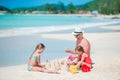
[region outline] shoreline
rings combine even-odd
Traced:
[[[0,30],[0,38],[5,37],[20,36],[22,36],[27,35],[25,36],[30,35],[40,34],[49,33],[67,33],[65,32],[70,33],[72,31],[73,31],[74,28],[78,26],[81,26],[79,27],[83,28],[83,31],[85,28],[87,33],[91,32],[89,33],[96,32],[114,32],[112,31],[116,32],[114,31],[120,31],[119,24],[120,26],[120,22],[115,22],[115,21],[111,23],[101,24],[102,23],[97,24],[91,23],[85,24],[81,24],[67,25],[54,26],[40,27],[30,27],[26,28],[22,27],[24,28],[12,29]],[[112,28],[111,30],[110,28],[108,29],[105,27],[107,26]],[[116,30],[114,27],[115,24]]]
[[[71,20],[72,17],[64,18],[66,19],[60,19],[56,17],[55,18],[59,20],[56,22],[55,23],[53,18],[49,18],[53,20],[52,22],[52,23],[48,21],[46,24],[46,20],[45,22],[43,18],[43,23],[45,24],[43,24],[38,21],[42,20],[40,16],[39,19],[36,21],[37,20],[33,21],[32,21],[32,19],[30,19],[30,22],[32,22],[30,23],[35,22],[33,24],[28,23],[28,22],[25,23],[25,25],[21,26],[23,25],[19,24],[17,22],[20,22],[20,17],[24,18],[25,17],[27,19],[27,17],[24,16],[15,16],[15,18],[16,19],[10,20],[13,18],[12,17],[8,17],[10,19],[7,21],[11,20],[8,24],[6,24],[6,20],[7,20],[6,17],[8,16],[3,16],[5,17],[5,20],[3,19],[0,30],[0,37],[8,37],[12,36],[27,35],[43,33],[55,32],[66,31],[68,30],[69,31],[73,29],[75,28],[73,27],[77,27],[80,26],[82,28],[89,28],[93,27],[92,28],[96,27],[96,28],[98,27],[99,29],[99,26],[105,26],[109,25],[107,26],[111,25],[120,24],[120,23],[119,19],[106,19],[102,17],[84,18],[86,17],[82,18],[80,18],[78,15],[80,14],[72,14],[64,15],[66,14],[61,15],[50,14],[46,15],[42,14],[42,16],[78,16],[78,17],[74,17],[73,17],[73,19],[74,20],[74,18],[75,18],[75,20],[74,22],[73,20],[72,22],[72,18]],[[60,23],[59,24],[60,20],[62,20],[65,22]],[[15,24],[14,25],[14,21],[16,21],[15,23],[16,23],[18,24]],[[35,21],[36,23],[37,21],[37,25],[32,25],[35,24],[36,24]],[[39,13],[38,15],[36,14],[34,15],[39,16]],[[28,17],[32,18],[32,16],[30,16]],[[97,31],[99,30],[95,30],[93,31]],[[24,23],[24,21],[22,18],[23,22]],[[38,23],[39,23],[41,24],[38,25]],[[101,31],[104,30],[103,28]],[[36,19],[38,18],[36,17],[35,17]],[[29,20],[27,20],[25,21],[29,21]],[[28,24],[29,24],[31,25],[26,25]],[[59,17],[61,18],[63,17]],[[17,19],[18,17],[18,21]],[[52,24],[49,24],[50,23]],[[65,24],[62,24],[63,23]]]
[[[108,18],[119,19],[120,18],[120,14],[112,15],[98,14],[95,16],[91,14],[0,14],[1,15],[33,15],[40,16],[38,15],[43,16],[79,16],[77,17],[81,16],[82,18],[82,16],[87,17],[97,17]]]
[[[37,72],[30,72],[26,70],[27,64],[12,66],[4,67],[0,67],[0,79],[3,80],[7,80],[11,79],[16,80],[23,80],[21,79],[30,80],[55,80],[55,78],[59,80],[88,80],[92,78],[92,80],[119,80],[120,78],[119,73],[120,75],[120,68],[119,70],[120,64],[120,58],[119,60],[120,54],[119,55],[120,49],[119,50],[120,44],[120,42],[119,44],[120,38],[120,32],[110,32],[106,33],[85,33],[84,36],[86,38],[90,41],[91,45],[91,57],[93,61],[96,64],[93,64],[93,70],[92,68],[91,72],[86,73],[80,72],[76,74],[71,74],[70,72],[62,71],[61,69],[60,74],[52,74]],[[48,39],[63,40],[75,42],[75,40],[74,36],[70,33],[45,33],[41,34],[36,34],[36,36],[40,37],[47,40]],[[116,27],[112,26],[114,27],[110,26],[113,28],[107,27],[105,28],[110,29],[116,28]],[[118,29],[120,29],[120,26],[117,26],[117,30]],[[59,60],[66,59],[64,58],[63,58]]]

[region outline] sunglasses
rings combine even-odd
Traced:
[[[76,35],[73,35],[77,37],[80,35],[80,34]]]

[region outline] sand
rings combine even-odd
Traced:
[[[61,73],[59,74],[52,74],[37,72],[30,72],[26,70],[27,64],[14,66],[2,67],[0,67],[0,80],[120,80],[120,46],[120,32],[109,32],[105,33],[85,33],[84,36],[86,38],[90,41],[91,45],[91,57],[94,63],[91,72],[84,73],[80,71],[76,74],[72,74],[69,72],[63,70],[59,71]],[[43,33],[45,34],[35,34],[42,37],[42,38],[49,39],[47,38],[62,40],[66,40],[75,42],[75,40],[74,36],[70,33],[59,33],[55,34],[51,33],[47,34]],[[105,27],[103,28],[109,29],[109,27]],[[120,25],[119,27],[117,27],[119,29],[120,29]],[[116,30],[116,26],[115,28]],[[111,27],[110,29],[112,29]],[[63,59],[65,59],[64,57]]]

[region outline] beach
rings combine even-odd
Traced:
[[[120,80],[120,58],[120,53],[119,55],[120,49],[120,30],[120,26],[113,25],[109,27],[107,26],[102,26],[99,28],[111,30],[114,30],[109,32],[105,32],[99,33],[101,32],[89,33],[84,33],[84,37],[88,39],[90,41],[91,47],[91,57],[94,64],[93,65],[93,69],[92,67],[91,72],[83,73],[85,72],[79,71],[79,72],[75,74],[71,74],[71,73],[64,70],[60,70],[59,73],[60,74],[52,74],[37,72],[32,72],[27,71],[27,64],[15,65],[10,66],[6,66],[0,67],[0,80],[10,80],[8,79],[15,80],[92,80]],[[26,39],[30,40],[30,39],[32,40],[28,42],[28,46],[30,46],[30,43],[34,40],[40,37],[46,40],[52,39],[53,40],[59,40],[71,42],[72,44],[75,43],[75,39],[73,35],[70,33],[69,32],[65,33],[60,32],[58,33],[41,33],[43,34],[38,33],[33,35],[28,38],[25,39],[25,35],[24,37],[21,36],[26,43],[27,41]],[[63,52],[64,52],[64,49],[62,48],[64,44],[63,44],[58,47],[61,47]],[[59,61],[63,60],[66,58],[64,57],[62,58],[60,58]],[[38,42],[40,42],[36,40],[36,41],[32,43],[32,45]],[[31,51],[33,51],[32,46],[30,49],[32,49]],[[52,45],[56,45],[51,43],[50,43]],[[68,53],[64,53],[67,55],[68,55]],[[36,36],[37,36],[37,38],[33,37]],[[57,44],[56,47],[58,46]],[[19,37],[18,39],[20,39]],[[115,31],[116,30],[118,31]],[[33,38],[35,39],[32,39]]]

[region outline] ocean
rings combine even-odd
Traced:
[[[24,28],[34,28],[47,27],[49,26],[54,27],[52,26],[56,27],[62,25],[72,25],[76,24],[74,25],[79,24],[88,24],[92,23],[97,24],[101,23],[102,24],[109,24],[111,21],[113,24],[114,20],[115,22],[119,19],[115,20],[117,19],[104,18],[96,17],[88,17],[72,16],[56,15],[46,15],[48,16],[42,15],[23,15],[25,14],[21,15],[16,15],[12,14],[14,15],[8,14],[10,15],[0,15],[0,30],[5,29],[17,29],[21,28],[19,29]]]
[[[28,60],[36,45],[41,42],[45,44],[46,46],[46,48],[43,54],[41,54],[42,58],[41,59],[42,62],[45,62],[47,59],[52,60],[56,58],[60,58],[65,57],[69,55],[68,53],[65,53],[64,49],[68,47],[72,49],[74,49],[75,45],[75,42],[71,41],[62,40],[50,39],[46,39],[42,38],[39,36],[33,34],[39,34],[43,33],[61,31],[74,29],[75,27],[79,27],[87,29],[91,28],[91,29],[95,30],[93,27],[108,25],[120,23],[120,20],[118,19],[105,18],[95,17],[85,17],[75,16],[57,15],[20,15],[16,14],[12,15],[10,14],[8,15],[0,15],[0,67],[9,66],[20,65],[29,63],[28,62]]]
[[[120,19],[103,18],[97,17],[90,17],[74,16],[58,15],[34,15],[28,14],[30,15],[26,14],[28,15],[22,14],[21,15],[15,14],[11,14],[7,15],[0,15],[0,37],[12,36],[21,35],[26,35],[35,33],[50,32],[64,30],[69,30],[74,28],[75,27],[87,28],[90,27],[106,25],[120,23]]]

